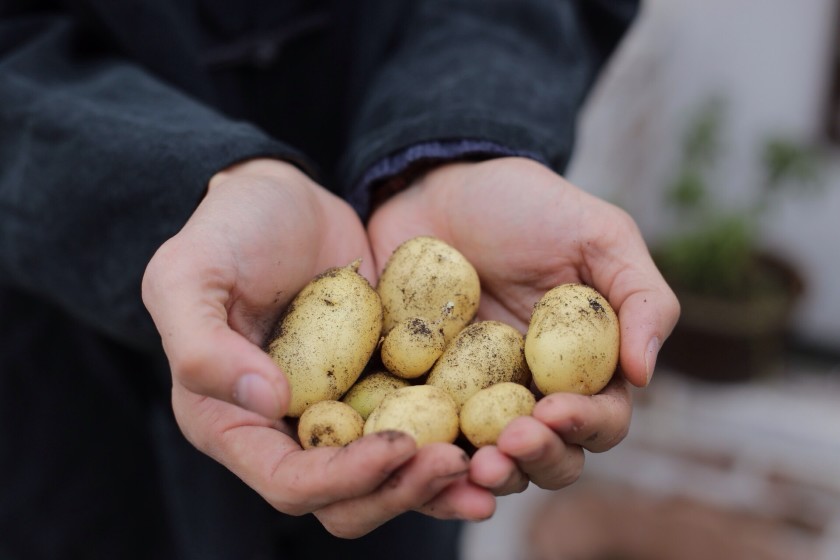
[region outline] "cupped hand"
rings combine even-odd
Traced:
[[[501,495],[522,490],[530,481],[544,488],[558,489],[576,480],[583,467],[584,449],[605,452],[623,439],[629,427],[632,406],[630,384],[641,387],[650,381],[659,348],[671,331],[679,315],[679,304],[654,264],[634,220],[622,210],[579,189],[543,165],[523,158],[500,158],[477,163],[453,163],[436,168],[374,210],[367,229],[378,271],[398,244],[417,235],[434,235],[453,245],[477,268],[482,284],[482,299],[477,318],[501,320],[525,332],[534,303],[549,289],[564,282],[584,282],[601,291],[617,311],[621,325],[620,372],[605,390],[592,397],[558,393],[541,399],[531,416],[518,419],[506,428],[496,445],[480,449],[471,460],[470,480]]]
[[[159,331],[172,373],[172,402],[176,420],[188,441],[224,465],[280,511],[294,516],[313,512],[332,534],[349,537],[359,536],[407,510],[418,510],[440,518],[483,518],[493,513],[493,496],[468,481],[468,459],[456,446],[432,445],[418,450],[409,435],[389,433],[365,437],[344,448],[327,448],[303,451],[294,437],[293,427],[282,418],[289,401],[289,386],[280,370],[261,348],[283,309],[306,283],[323,270],[362,258],[360,272],[372,281],[375,275],[374,262],[363,225],[353,210],[290,164],[272,160],[252,160],[215,175],[201,204],[179,233],[162,245],[148,265],[143,281],[143,300]]]

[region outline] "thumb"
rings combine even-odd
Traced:
[[[662,344],[669,335],[674,326],[679,315],[679,304],[670,290],[647,289],[638,291],[632,294],[623,301],[619,310],[619,323],[621,327],[620,355],[621,367],[625,377],[635,386],[644,387],[649,383],[654,371],[657,355]]]
[[[191,392],[233,403],[271,419],[280,418],[288,408],[290,393],[286,378],[270,357],[257,346],[224,324],[205,325],[203,329],[184,337],[172,337],[164,344],[170,363],[174,383],[179,383]]]
[[[163,347],[169,361],[174,384],[179,384],[191,392],[236,404],[271,419],[280,418],[287,409],[290,397],[289,385],[284,375],[271,358],[258,346],[230,327],[225,303],[230,292],[221,286],[208,287],[206,278],[190,278],[194,273],[188,269],[175,267],[170,259],[160,257],[160,251],[149,265],[143,280],[143,300],[161,336]]]

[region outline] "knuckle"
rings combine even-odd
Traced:
[[[363,527],[357,522],[350,522],[345,518],[340,519],[335,516],[329,515],[320,515],[316,513],[317,517],[327,532],[335,537],[345,539],[355,539],[364,536],[374,528],[367,528]]]
[[[276,499],[269,500],[273,508],[282,513],[295,517],[299,517],[311,513],[311,509],[300,503],[293,502],[286,499],[274,498]]]
[[[561,479],[559,488],[567,487],[577,482],[582,474],[582,466],[568,473],[565,477]]]
[[[566,468],[563,468],[557,477],[554,489],[560,489],[571,485],[578,481],[583,472],[584,462],[584,457],[583,450],[579,448],[576,448],[574,454],[566,464]]]
[[[623,441],[629,432],[629,427],[623,425],[614,430],[597,440],[595,445],[593,445],[591,451],[596,452],[603,452],[611,449]]]
[[[185,439],[199,451],[205,452],[208,447],[208,443],[205,438],[199,436],[199,432],[193,425],[192,419],[189,415],[184,413],[179,406],[175,402],[173,409],[176,423]]]
[[[183,262],[182,253],[178,248],[174,237],[161,245],[147,263],[141,279],[141,299],[146,307],[153,311],[156,303],[170,291],[172,287],[177,286],[181,279],[180,269],[184,266]]]
[[[186,388],[192,390],[199,386],[202,377],[207,368],[207,364],[204,357],[194,352],[184,352],[170,357],[170,365],[173,376]]]
[[[191,405],[183,403],[185,396],[177,397],[178,389],[173,389],[173,410],[176,422],[185,439],[198,450],[214,459],[218,459],[222,454],[222,446],[217,435],[217,427],[220,421],[218,413],[214,406],[207,406],[208,400],[203,397],[196,397]]]
[[[157,249],[147,264],[144,276],[144,280],[147,282],[160,276],[165,276],[167,271],[171,269],[172,265],[178,262],[177,251],[173,238],[166,241]]]
[[[675,318],[675,320],[680,316],[681,312],[681,305],[679,300],[674,292],[669,290],[670,292],[667,303],[666,304],[669,315]]]
[[[522,493],[530,486],[530,480],[524,473],[517,471],[510,478],[501,488],[494,490],[494,494],[498,496],[504,496]]]
[[[621,231],[635,239],[639,242],[643,242],[643,236],[635,219],[624,209],[618,209],[617,223],[619,224]]]
[[[315,509],[305,500],[300,497],[306,492],[293,482],[299,477],[294,476],[292,481],[280,479],[286,476],[280,466],[274,466],[271,473],[265,477],[263,489],[260,493],[267,502],[277,511],[290,516],[298,517],[312,513]]]
[[[289,471],[289,466],[283,458],[271,468],[271,473],[265,477],[267,482],[262,488],[268,489],[264,497],[275,510],[288,515],[298,517],[312,513],[325,506],[315,504],[315,494],[313,490],[313,479],[318,479],[318,476],[310,477],[304,476],[296,467]],[[325,515],[330,508],[321,510]]]
[[[354,528],[349,528],[345,526],[331,526],[327,528],[327,529],[330,534],[338,538],[349,539],[354,539],[364,535],[368,532],[366,531]]]

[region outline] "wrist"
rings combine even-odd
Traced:
[[[513,147],[490,140],[474,138],[430,140],[417,143],[404,148],[384,157],[369,167],[353,187],[350,198],[351,202],[364,213],[371,211],[395,194],[400,192],[421,179],[428,172],[450,163],[467,162],[479,162],[498,158],[519,157],[544,161],[539,154]]]
[[[309,177],[302,170],[293,164],[283,160],[267,158],[256,158],[239,162],[219,171],[211,177],[208,183],[208,190],[232,178],[250,177],[255,178],[259,177],[286,180],[293,178]]]

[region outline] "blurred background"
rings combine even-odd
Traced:
[[[495,518],[469,527],[463,541],[465,560],[616,560],[751,559],[840,560],[840,4],[835,0],[647,0],[635,25],[590,98],[580,121],[578,147],[568,174],[574,183],[626,209],[637,221],[661,269],[684,305],[680,324],[662,352],[651,387],[637,393],[630,435],[616,449],[601,455],[588,455],[583,478],[569,489],[551,494],[532,487],[523,494],[502,498]]]

